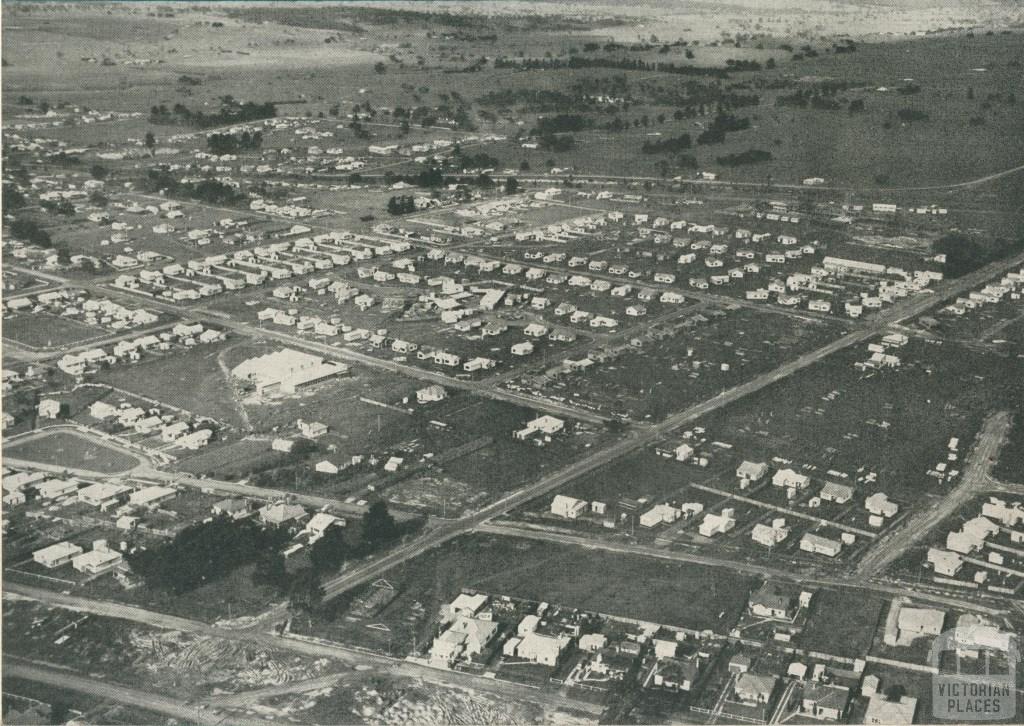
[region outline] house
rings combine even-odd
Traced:
[[[957,553],[941,549],[934,547],[930,547],[927,556],[927,562],[931,564],[936,575],[948,577],[954,577],[959,573],[963,566],[963,558]]]
[[[690,691],[699,674],[699,668],[697,663],[691,660],[683,660],[672,658],[668,658],[659,661],[655,671],[653,682],[655,686],[678,691]]]
[[[690,446],[684,443],[676,447],[673,451],[674,457],[676,461],[684,462],[690,459],[694,453],[694,449]]]
[[[762,675],[744,672],[737,677],[734,687],[734,695],[742,703],[753,705],[763,705],[768,703],[777,683],[777,677],[773,675]]]
[[[913,723],[917,705],[917,698],[903,695],[897,700],[891,700],[876,693],[869,699],[864,718],[864,723],[870,725],[896,726]]]
[[[55,568],[72,561],[73,558],[83,553],[82,548],[69,542],[60,542],[36,551],[33,554],[33,560],[37,563],[50,569]]]
[[[441,385],[435,384],[425,388],[417,390],[416,395],[417,403],[422,404],[441,401],[446,398],[446,391]]]
[[[78,501],[97,507],[104,510],[116,503],[123,501],[132,490],[129,486],[111,483],[95,483],[78,491]]]
[[[842,548],[842,543],[838,541],[832,540],[816,534],[808,532],[804,534],[800,542],[800,549],[804,551],[816,554],[822,554],[830,557],[834,557],[838,555]]]
[[[309,521],[302,532],[307,535],[309,544],[312,544],[324,536],[324,535],[329,528],[337,526],[345,526],[345,520],[330,514],[323,512],[317,512]]]
[[[455,661],[469,658],[482,652],[498,632],[498,626],[495,622],[459,616],[450,627],[434,639],[431,653],[432,659],[450,667]]]
[[[585,652],[589,652],[596,653],[605,647],[607,643],[607,638],[604,634],[598,633],[583,634],[579,639],[578,644],[579,649]]]
[[[58,400],[52,399],[43,399],[38,406],[38,414],[40,418],[57,419],[60,415],[62,406]]]
[[[736,476],[741,480],[741,488],[744,488],[751,483],[759,482],[767,473],[769,468],[766,462],[752,462],[744,460],[736,470]]]
[[[751,539],[755,542],[769,548],[776,546],[785,540],[790,533],[790,528],[785,525],[785,518],[776,518],[771,525],[760,523],[756,524],[751,532]]]
[[[310,439],[316,439],[328,432],[328,426],[320,422],[309,422],[299,419],[297,422],[297,426],[303,437]]]
[[[774,584],[765,582],[758,590],[751,594],[748,603],[749,610],[754,616],[787,621],[792,620],[799,608],[796,598],[784,592]]]
[[[514,432],[514,437],[519,440],[525,440],[538,433],[546,436],[550,436],[556,434],[564,429],[564,421],[555,417],[548,415],[544,415],[528,422],[523,429]]]
[[[534,632],[527,632],[522,638],[516,649],[516,655],[526,660],[550,666],[555,666],[561,654],[569,644],[570,638],[566,636],[551,636],[541,635]]]
[[[123,558],[120,552],[109,549],[105,540],[97,540],[93,546],[93,550],[76,556],[71,560],[73,568],[77,571],[93,575],[97,575],[114,569],[122,563]]]
[[[568,519],[575,519],[585,512],[588,505],[586,501],[577,499],[563,495],[556,495],[553,499],[550,508],[550,514]]]
[[[865,503],[865,509],[873,515],[889,518],[893,517],[897,513],[899,508],[897,504],[888,499],[888,496],[882,492],[878,492],[866,498]]]
[[[489,602],[489,597],[481,593],[474,594],[460,593],[452,602],[443,606],[441,610],[441,623],[451,622],[460,617],[474,618],[481,613]]]
[[[850,691],[847,687],[829,684],[809,683],[804,687],[801,705],[801,710],[810,717],[821,720],[838,721],[844,712],[850,699]]]
[[[211,511],[214,516],[227,516],[233,519],[240,519],[248,515],[250,508],[247,500],[234,498],[229,498],[217,502],[212,505]]]
[[[853,495],[853,489],[849,486],[832,482],[827,482],[823,487],[818,497],[823,501],[833,502],[839,504],[844,504],[850,501]]]
[[[78,488],[77,482],[72,480],[51,479],[42,482],[36,485],[36,492],[40,499],[47,500],[56,499],[76,492]]]
[[[278,501],[267,505],[259,510],[260,521],[267,525],[278,526],[285,526],[297,523],[306,516],[306,512],[301,506],[287,503],[283,501]]]
[[[165,443],[170,443],[175,441],[182,436],[188,433],[189,429],[189,423],[181,421],[163,427],[161,431],[161,441]]]
[[[322,460],[315,465],[314,469],[317,473],[330,474],[336,474],[342,469],[338,465],[328,460]]]
[[[790,468],[777,471],[772,479],[773,486],[780,487],[785,487],[800,490],[807,488],[810,482],[809,477],[799,473]]]
[[[128,504],[133,506],[144,507],[152,507],[158,504],[173,498],[178,494],[177,490],[171,487],[161,486],[149,486],[131,493],[128,499]]]
[[[513,355],[522,357],[532,354],[534,351],[534,347],[532,343],[528,341],[511,345],[510,351]]]
[[[734,509],[730,508],[726,508],[719,514],[707,514],[698,529],[701,536],[710,537],[727,532],[734,528],[736,523],[734,515]]]
[[[666,503],[662,503],[655,506],[640,516],[639,522],[642,527],[650,528],[662,523],[671,523],[679,519],[682,513],[681,510]]]
[[[728,664],[728,672],[735,674],[740,674],[748,672],[752,663],[751,658],[748,656],[741,654],[737,654],[731,658]]]

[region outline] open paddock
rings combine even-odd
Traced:
[[[117,474],[129,471],[140,463],[139,459],[120,447],[115,447],[96,437],[74,430],[44,430],[37,434],[26,435],[13,442],[5,442],[4,454],[8,457],[46,465],[86,470],[106,474]]]

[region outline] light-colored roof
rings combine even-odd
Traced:
[[[33,554],[34,557],[41,556],[47,559],[60,559],[78,554],[82,552],[82,548],[70,542],[59,542],[36,551]]]
[[[863,719],[866,724],[883,724],[887,726],[894,726],[900,724],[911,724],[916,710],[917,699],[913,697],[903,696],[899,702],[890,701],[883,697],[876,695],[870,699]]]
[[[100,482],[88,486],[82,489],[78,492],[80,498],[85,498],[97,500],[107,500],[118,496],[131,490],[131,488],[125,485],[104,482]]]
[[[472,595],[465,593],[460,593],[451,603],[450,608],[455,611],[467,610],[473,613],[477,612],[484,607],[488,599],[487,595],[480,593]]]
[[[260,516],[263,521],[270,523],[278,524],[303,517],[306,513],[304,509],[298,505],[289,504],[279,501],[267,505],[260,510]]]

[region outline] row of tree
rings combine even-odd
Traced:
[[[154,105],[151,109],[149,120],[155,124],[178,124],[200,128],[209,128],[262,120],[275,117],[277,112],[275,104],[271,102],[258,103],[254,102],[238,102],[229,95],[221,98],[221,107],[217,112],[207,113],[192,110],[180,102],[169,109],[165,104]]]

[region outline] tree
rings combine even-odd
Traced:
[[[93,178],[99,180],[103,180],[107,178],[109,174],[109,170],[101,164],[93,164],[90,168],[90,173]]]
[[[385,63],[378,61],[380,62],[375,63],[374,67],[374,71],[379,74],[385,74],[387,69]]]
[[[350,554],[350,549],[346,539],[345,527],[335,525],[327,528],[323,535],[313,543],[310,549],[310,560],[314,571],[318,573],[335,571],[341,567]]]
[[[147,131],[144,138],[144,143],[147,149],[152,153],[156,145],[156,140],[154,135],[151,131]]]
[[[279,594],[283,594],[289,590],[289,580],[283,555],[276,552],[269,552],[260,557],[256,562],[251,575],[251,580],[254,585],[268,587]]]
[[[318,574],[311,568],[305,568],[296,572],[292,580],[289,596],[289,610],[294,613],[305,613],[309,619],[312,614],[321,604],[324,596],[324,591]]]
[[[517,179],[514,177],[508,177],[505,182],[504,186],[504,190],[506,194],[516,194],[519,189],[519,185]]]
[[[903,686],[898,684],[894,684],[885,689],[885,694],[888,701],[895,702],[899,702],[906,693],[906,688]]]
[[[395,538],[399,532],[396,522],[388,510],[387,503],[381,499],[372,504],[363,516],[362,523],[362,539],[365,544],[372,549],[376,549],[383,544]]]

